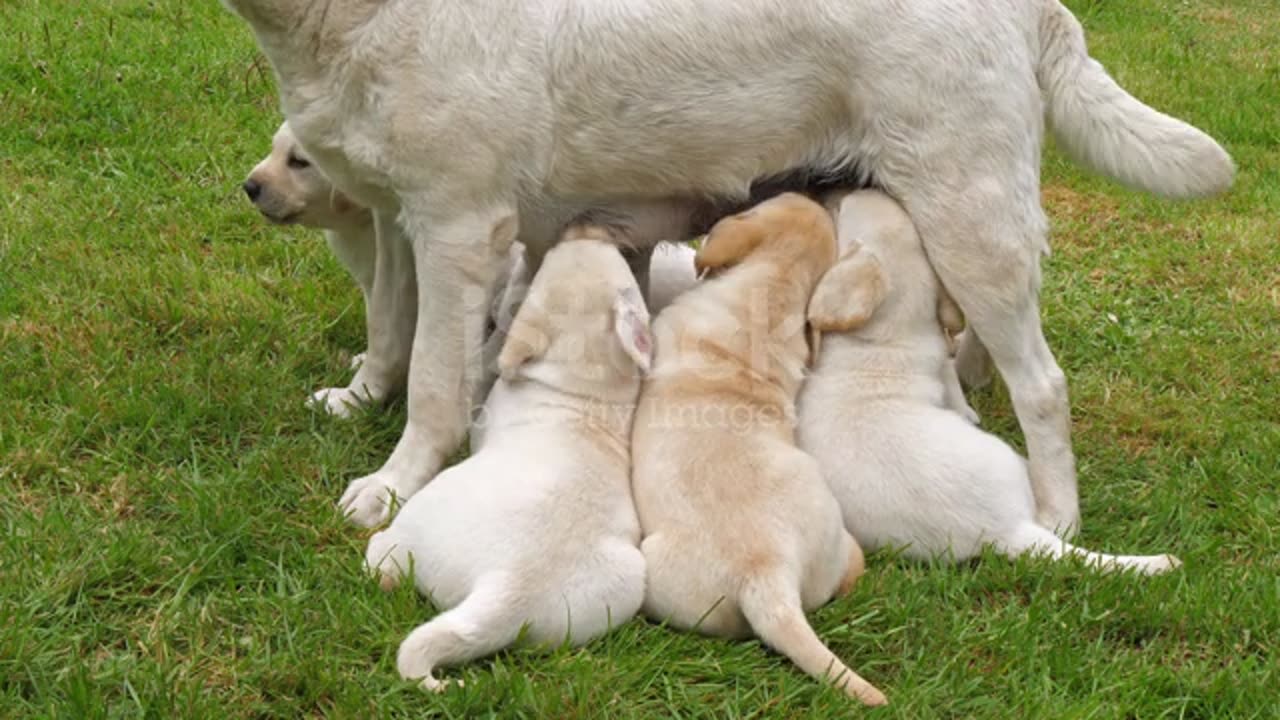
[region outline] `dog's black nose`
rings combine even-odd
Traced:
[[[245,193],[251,201],[256,201],[260,194],[262,189],[261,185],[257,182],[251,179],[244,182],[242,187]]]

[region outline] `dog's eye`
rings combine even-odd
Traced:
[[[304,169],[310,167],[311,165],[310,161],[300,157],[293,153],[290,153],[287,159],[287,166],[294,169]]]

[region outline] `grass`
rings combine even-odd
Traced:
[[[403,424],[403,406],[345,423],[318,417],[301,406],[309,389],[345,382],[347,357],[364,339],[358,293],[314,234],[266,228],[239,194],[237,183],[263,153],[278,119],[271,80],[246,28],[211,0],[102,0],[92,3],[0,2],[0,605],[0,716],[65,718],[276,717],[823,717],[861,712],[756,644],[706,640],[636,622],[584,649],[544,654],[516,651],[451,672],[468,686],[441,697],[426,696],[394,674],[396,644],[433,611],[409,589],[384,596],[359,571],[365,533],[343,523],[333,506],[346,482],[383,461]],[[1046,154],[1044,199],[1054,227],[1043,298],[1046,330],[1071,383],[1087,545],[1128,552],[1175,551],[1187,566],[1163,578],[1102,577],[1075,566],[988,558],[957,568],[925,566],[879,555],[855,593],[815,614],[815,625],[837,652],[891,695],[885,717],[1239,718],[1279,716],[1280,566],[1280,243],[1280,24],[1272,0],[1080,2],[1070,3],[1086,24],[1094,53],[1134,93],[1220,137],[1240,164],[1239,184],[1223,199],[1177,205],[1130,193]],[[1007,395],[1000,388],[972,398],[990,428],[1016,438]]]

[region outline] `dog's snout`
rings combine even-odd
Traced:
[[[248,179],[243,183],[242,188],[250,201],[256,201],[260,195],[263,187],[256,181],[252,179]]]

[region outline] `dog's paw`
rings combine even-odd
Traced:
[[[367,395],[363,395],[350,388],[326,388],[313,393],[308,400],[308,406],[339,418],[349,418],[359,409],[372,403],[372,398]]]
[[[364,364],[367,354],[366,352],[362,352],[355,355],[351,358],[350,365],[350,370],[357,370]]]
[[[401,503],[406,499],[397,492],[395,482],[384,473],[380,472],[352,481],[339,500],[339,508],[350,521],[362,527],[373,527],[382,523],[390,516],[392,505]]]
[[[956,410],[965,420],[975,426],[980,426],[981,422],[981,417],[973,408],[966,403]]]

